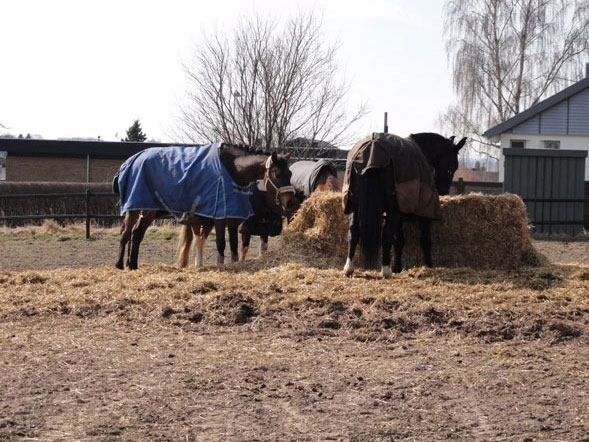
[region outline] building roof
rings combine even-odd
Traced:
[[[63,157],[61,156],[76,157],[85,157],[113,159],[125,159],[144,149],[152,147],[176,146],[180,144],[159,143],[123,142],[95,141],[62,140],[24,139],[0,138],[0,151],[5,151],[9,155],[20,156]]]
[[[589,88],[589,78],[585,78],[568,87],[554,95],[532,106],[524,111],[505,121],[489,129],[482,135],[489,139],[490,139],[510,130],[516,126],[565,100],[566,100],[586,89]]]
[[[195,146],[193,144],[135,142],[88,141],[84,140],[55,140],[16,138],[0,138],[0,152],[7,152],[9,156],[50,157],[70,157],[87,158],[85,157],[108,159],[119,159],[123,160],[145,149],[152,147],[187,146]],[[309,153],[316,151],[321,153],[321,157],[346,160],[348,151],[333,147],[329,149],[319,148],[306,148],[305,151]],[[295,148],[286,147],[287,151]]]

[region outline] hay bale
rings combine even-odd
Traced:
[[[470,267],[478,269],[516,269],[524,265],[541,265],[546,263],[545,258],[533,249],[529,239],[528,222],[525,206],[519,196],[511,194],[491,195],[469,194],[458,196],[441,198],[442,220],[432,222],[432,258],[435,266],[448,267]],[[347,243],[348,222],[341,209],[341,194],[331,193],[315,193],[303,203],[283,239],[285,248],[290,251],[296,248],[307,251],[315,255],[322,253],[340,264],[345,262]],[[422,254],[419,242],[419,228],[417,222],[407,220],[404,224],[405,244],[403,255],[404,267],[423,266]]]
[[[315,192],[302,203],[295,216],[282,236],[283,253],[288,256],[286,258],[298,256],[303,263],[312,260],[321,267],[337,265],[345,258],[347,251],[347,243],[348,221],[343,212],[341,201],[341,192]],[[323,261],[318,264],[317,260]]]

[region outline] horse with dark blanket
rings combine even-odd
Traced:
[[[415,215],[420,223],[422,248],[426,265],[432,266],[431,254],[430,221],[442,218],[438,195],[445,195],[449,193],[454,173],[458,166],[457,154],[466,142],[466,137],[455,145],[454,137],[448,138],[432,133],[412,134],[408,139],[389,134],[375,133],[357,142],[348,155],[343,190],[342,202],[345,214],[350,214],[350,223],[348,257],[344,270],[347,277],[354,272],[353,258],[356,246],[361,243],[365,267],[370,268],[376,266],[378,249],[382,246],[382,272],[385,277],[391,277],[390,254],[394,240],[395,250],[394,272],[400,272],[402,268],[401,256],[404,243],[402,224],[404,215]]]

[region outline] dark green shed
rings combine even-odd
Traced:
[[[537,233],[560,233],[575,235],[583,231],[584,225],[585,187],[584,179],[585,173],[585,160],[588,151],[572,150],[524,149],[509,148],[503,150],[505,157],[505,168],[504,191],[520,195],[526,205],[529,219]]]

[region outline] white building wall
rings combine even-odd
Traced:
[[[548,140],[553,141],[560,140],[560,150],[580,150],[589,151],[589,137],[581,136],[545,135],[547,134],[537,135],[531,135],[508,133],[502,133],[500,141],[501,149],[511,147],[511,140],[521,140],[525,141],[525,149],[544,149],[544,141]],[[499,164],[499,181],[504,182],[504,174],[505,156],[501,153]],[[585,167],[585,181],[589,181],[589,157],[587,157]]]

